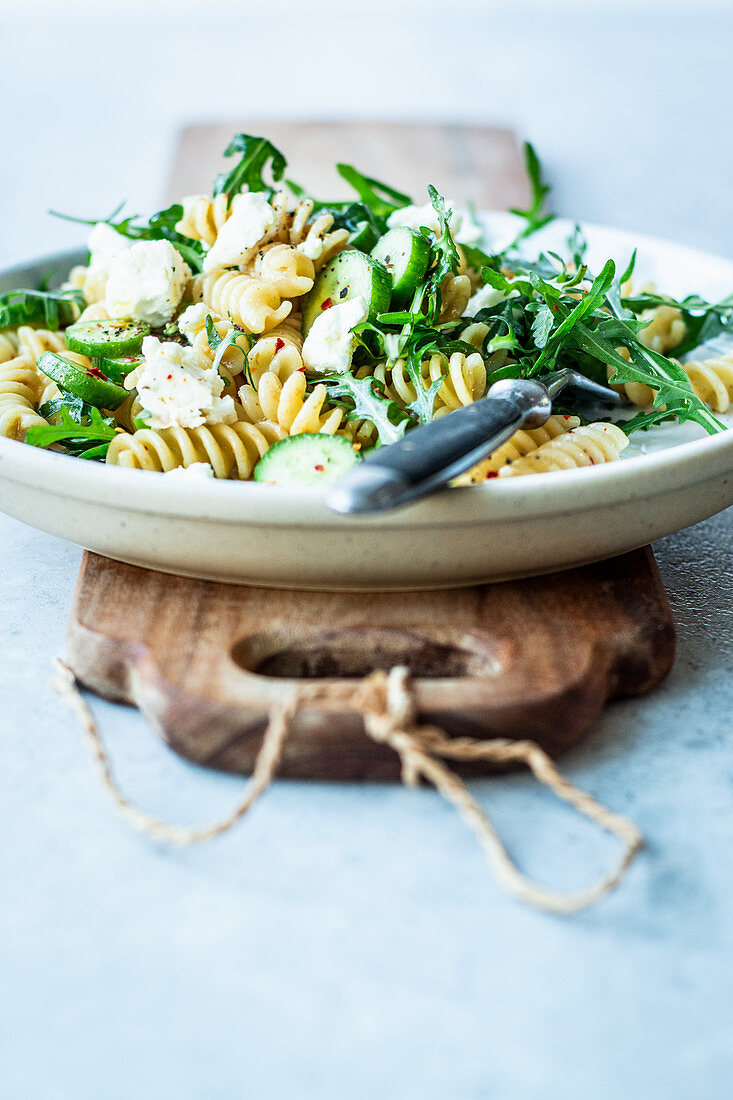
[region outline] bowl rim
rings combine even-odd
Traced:
[[[501,479],[440,494],[400,509],[373,516],[347,517],[331,512],[325,505],[323,489],[290,487],[215,479],[178,481],[147,471],[111,467],[36,448],[0,437],[0,478],[35,487],[42,486],[63,497],[139,512],[153,512],[182,519],[215,519],[223,522],[307,526],[314,523],[354,530],[361,526],[411,527],[465,524],[480,520],[503,520],[532,511],[539,516],[579,510],[606,500],[610,505],[651,489],[662,491],[720,474],[733,473],[733,430],[680,443],[652,453],[626,457],[619,462],[543,474],[541,478],[529,477]],[[666,253],[677,267],[685,262],[716,267],[733,284],[733,260],[657,237],[595,223],[581,223],[590,238],[610,237],[615,250],[638,248],[658,256]],[[0,270],[0,284],[37,269],[70,266],[84,260],[85,250],[79,247],[24,261]],[[480,211],[481,219],[499,229],[513,223],[513,216],[502,211]],[[560,217],[549,226],[554,233],[571,231],[576,222]]]

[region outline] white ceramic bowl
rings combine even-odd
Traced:
[[[373,518],[339,516],[326,509],[321,492],[224,481],[185,482],[153,473],[107,467],[0,439],[0,508],[11,516],[99,553],[131,563],[173,573],[253,585],[341,590],[428,588],[459,586],[564,568],[630,550],[703,519],[733,504],[733,430],[710,438],[694,426],[662,426],[636,439],[621,461],[604,466],[489,482],[480,486],[444,492],[407,508]],[[632,248],[638,245],[640,277],[654,279],[661,290],[678,295],[696,291],[714,299],[733,290],[733,262],[668,243],[588,225],[589,258],[596,271],[609,255],[625,265]],[[61,254],[0,274],[0,291],[34,283],[52,267],[63,273],[80,255]],[[558,248],[571,229],[571,223],[557,222],[542,233],[541,246]],[[508,229],[506,215],[487,215],[489,230],[499,236]]]

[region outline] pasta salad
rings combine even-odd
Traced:
[[[639,411],[616,424],[602,419],[589,423],[571,406],[555,412],[543,427],[518,433],[460,480],[463,484],[617,460],[630,434],[666,419],[693,420],[711,434],[725,429],[718,417],[733,403],[733,357],[680,364],[679,356],[733,325],[733,296],[713,304],[696,295],[678,301],[633,283],[634,257],[622,273],[610,259],[598,274],[588,270],[583,234],[576,228],[564,254],[530,252],[531,235],[548,223],[547,189],[533,148],[525,148],[533,199],[517,214],[518,232],[501,246],[488,238],[477,215],[428,187],[424,204],[344,164],[337,169],[355,193],[351,201],[320,201],[286,178],[286,159],[267,139],[239,133],[224,152],[235,166],[216,177],[210,194],[190,196],[145,220],[115,213],[103,220],[89,219],[88,263],[72,270],[60,290],[22,288],[0,296],[0,435],[84,459],[143,470],[274,483],[317,484],[339,476],[372,447],[390,444],[414,428],[481,398],[497,379],[541,377],[566,365],[618,388]]]

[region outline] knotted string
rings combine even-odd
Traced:
[[[588,907],[612,890],[619,882],[644,841],[639,830],[628,818],[611,811],[563,777],[550,757],[535,743],[528,740],[452,738],[440,727],[418,724],[414,695],[406,667],[375,671],[357,683],[302,684],[284,701],[273,706],[252,773],[241,801],[225,819],[201,829],[170,825],[143,811],[122,792],[114,777],[109,757],[98,727],[69,667],[56,659],[53,685],[77,716],[89,740],[105,787],[124,817],[135,828],[160,841],[182,846],[207,841],[230,830],[262,795],[275,777],[293,720],[304,704],[317,702],[346,703],[362,712],[366,733],[376,742],[390,746],[400,757],[403,783],[412,787],[424,778],[455,808],[478,839],[499,882],[510,893],[536,908],[563,915]],[[533,882],[516,867],[491,820],[458,775],[445,764],[444,760],[463,762],[484,761],[499,765],[522,763],[529,767],[538,781],[596,825],[623,841],[622,851],[611,871],[590,887],[575,893],[558,892]]]

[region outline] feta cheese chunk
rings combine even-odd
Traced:
[[[463,315],[465,317],[473,317],[480,309],[489,308],[505,300],[509,297],[515,296],[520,292],[514,291],[508,294],[489,285],[484,285],[478,289],[475,293],[469,300]]]
[[[343,373],[349,369],[355,347],[355,339],[351,331],[357,325],[367,318],[368,310],[364,298],[358,297],[334,304],[320,314],[314,321],[303,344],[302,354],[303,362],[308,369],[322,373],[336,372]]]
[[[483,229],[468,209],[460,207],[451,200],[446,198],[445,203],[446,211],[451,211],[448,222],[455,243],[473,246],[479,245],[483,237]],[[392,212],[387,219],[388,228],[393,228],[402,226],[418,231],[423,226],[439,233],[439,222],[437,213],[431,203],[421,206],[410,205]]]
[[[192,481],[205,481],[215,477],[213,468],[209,462],[195,462],[187,466],[176,467],[164,473],[164,476],[175,480]]]
[[[88,236],[87,244],[90,254],[88,269],[90,273],[106,273],[113,259],[120,253],[132,247],[132,241],[120,234],[111,225],[101,222],[95,225]]]
[[[205,303],[201,302],[189,306],[182,312],[177,321],[179,332],[188,340],[189,344],[193,344],[196,336],[204,330],[206,326],[206,317],[212,312]]]
[[[162,342],[154,337],[146,337],[142,346],[143,362],[127,380],[135,386],[141,407],[151,414],[149,425],[154,428],[183,427],[192,428],[207,424],[236,422],[236,415],[233,397],[221,396],[225,383],[214,368],[202,362],[192,350],[174,342]]]
[[[106,290],[107,307],[111,317],[132,318],[149,323],[152,327],[159,327],[171,319],[182,298],[192,274],[188,266],[169,241],[140,241],[115,256],[111,261]]]
[[[261,193],[246,193],[237,195],[232,201],[230,215],[221,227],[214,243],[204,259],[203,272],[209,272],[219,267],[230,266],[239,266],[251,259],[258,245],[277,224],[277,216],[274,209]]]

